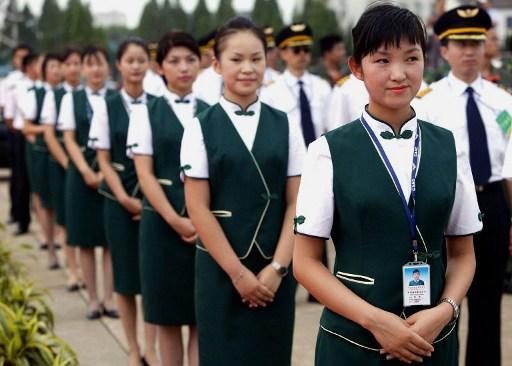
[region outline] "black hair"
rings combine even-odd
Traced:
[[[200,59],[201,57],[200,51],[197,43],[193,36],[188,33],[181,31],[172,31],[167,33],[162,37],[158,43],[157,51],[156,60],[159,65],[162,65],[163,62],[170,50],[176,47],[184,47],[188,49],[193,53]]]
[[[423,21],[416,15],[409,10],[387,2],[377,2],[366,9],[359,19],[356,25],[352,30],[353,42],[353,57],[357,63],[361,63],[362,58],[367,55],[375,52],[383,45],[386,47],[393,45],[398,47],[402,39],[406,39],[412,44],[419,44],[424,55],[426,51],[426,30]]]
[[[119,62],[130,45],[134,45],[139,47],[143,49],[149,59],[150,55],[149,48],[146,42],[143,40],[139,38],[135,37],[130,37],[122,42],[118,48],[116,56],[116,60]]]
[[[81,58],[82,64],[86,58],[91,57],[98,59],[98,55],[101,54],[104,56],[107,63],[109,62],[109,58],[108,53],[104,48],[96,46],[90,45],[84,48],[81,54]]]
[[[46,69],[49,62],[53,60],[56,61],[58,61],[60,63],[62,59],[60,55],[56,53],[47,53],[44,58],[43,63],[42,61],[41,72],[42,80],[45,81],[46,81]]]
[[[61,62],[65,62],[70,56],[74,54],[78,55],[81,60],[81,53],[79,49],[74,47],[69,46],[65,48],[61,54]]]
[[[413,272],[413,274],[418,273],[419,275],[420,271],[418,269],[414,269]]]
[[[323,55],[328,52],[329,52],[338,44],[343,42],[343,39],[341,35],[337,34],[330,34],[323,37],[319,40],[319,46],[321,55]]]
[[[263,46],[264,51],[266,54],[267,48],[266,36],[263,31],[263,29],[247,18],[238,16],[233,18],[229,20],[222,26],[218,30],[215,38],[214,51],[215,57],[219,60],[222,52],[222,45],[230,36],[239,32],[246,31],[253,33],[261,42]]]
[[[40,56],[39,54],[35,52],[31,52],[22,59],[22,64],[21,69],[24,74],[29,66],[38,61],[38,59]]]
[[[11,56],[14,57],[16,53],[20,50],[25,50],[29,52],[27,53],[33,53],[34,51],[33,49],[30,45],[26,44],[22,44],[18,44],[18,45],[12,49]]]

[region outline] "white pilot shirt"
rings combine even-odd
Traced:
[[[369,95],[364,83],[364,82],[358,79],[351,73],[341,85],[337,85],[332,89],[327,106],[327,113],[326,122],[328,131],[332,130],[338,127],[349,123],[359,118],[361,113],[360,111],[369,103]],[[416,105],[419,101],[416,98],[411,101],[411,105],[416,109]],[[423,80],[420,90],[422,90],[428,86]]]
[[[36,108],[36,106],[32,106],[31,103],[35,104],[35,98],[30,98],[30,92],[32,92],[32,88],[40,86],[41,84],[26,77],[22,78],[24,79],[18,81],[13,91],[7,95],[6,102],[4,109],[4,116],[8,119],[13,119],[13,127],[18,130],[23,130],[25,118],[25,113],[31,109]]]
[[[9,103],[10,98],[12,93],[14,93],[17,84],[22,81],[25,77],[21,71],[17,70],[13,70],[1,81],[0,88],[0,107],[5,107],[7,103]]]
[[[51,90],[46,93],[43,104],[41,112],[41,123],[45,125],[55,125],[57,122],[57,112],[55,100],[55,96],[53,90]],[[73,88],[69,83],[65,82],[61,84],[65,90],[67,94],[75,90],[78,90],[82,87],[80,86]]]
[[[297,216],[303,216],[307,219],[297,227],[297,231],[302,234],[328,239],[332,230],[334,215],[333,171],[332,161],[329,147],[325,136],[310,144],[305,161],[297,201]],[[468,163],[461,167],[458,160],[455,200],[445,232],[446,235],[467,235],[479,232],[482,228],[482,223],[478,220],[479,209],[472,177]],[[409,198],[411,190],[412,159],[417,122],[416,116],[404,124],[401,130],[408,129],[414,131],[413,137],[409,139],[393,139],[387,140],[381,137],[380,133],[384,131],[392,131],[391,127],[373,118],[365,111],[363,115],[368,124],[378,138],[396,173],[405,196]],[[420,153],[419,169],[421,169],[421,151]]]
[[[25,120],[29,120],[32,121],[36,119],[37,115],[37,100],[36,96],[35,89],[31,89],[23,96],[20,108],[23,116]],[[46,82],[42,84],[46,91],[45,96],[52,92],[52,87]]]
[[[262,87],[265,87],[270,85],[274,83],[281,73],[269,67],[267,67],[265,71],[264,76]]]
[[[193,85],[193,92],[196,97],[204,101],[210,105],[213,105],[219,102],[223,92],[223,81],[222,76],[215,71],[212,65],[199,74]]]
[[[450,72],[448,76],[430,85],[431,91],[420,99],[420,108],[418,117],[450,130],[454,135],[458,156],[463,157],[469,161],[469,143],[466,112],[467,96],[466,90],[469,85],[457,78]],[[474,89],[474,97],[484,123],[487,136],[492,173],[489,182],[495,182],[502,179],[503,165],[508,139],[496,120],[499,114],[505,111],[512,115],[512,96],[492,83],[483,79],[479,76],[470,86]]]
[[[202,131],[199,120],[195,117],[192,122],[185,130],[182,141],[181,150],[181,166],[189,165],[190,169],[186,170],[185,174],[189,177],[203,179],[209,178],[207,154]],[[256,134],[260,117],[261,103],[259,100],[248,107],[248,111],[254,111],[254,115],[250,116],[239,116],[234,113],[240,110],[240,106],[227,100],[223,96],[219,103],[229,117],[235,128],[239,134],[248,150],[252,149]],[[288,168],[287,175],[288,177],[301,175],[303,160],[306,152],[303,138],[299,127],[289,121],[289,139]]]
[[[60,112],[58,117],[57,126],[59,130],[76,130],[76,123],[75,119],[73,97],[72,93],[67,93],[63,98],[61,104]],[[89,103],[91,103],[91,97],[94,96],[93,91],[87,86],[85,89],[86,93]],[[97,92],[101,97],[105,98],[107,90],[105,86]]]
[[[512,137],[509,141],[505,156],[503,167],[503,173],[502,171],[503,178],[508,179],[512,179]]]
[[[283,74],[278,77],[275,82],[267,87],[261,89],[260,95],[261,101],[269,105],[286,113],[290,122],[295,128],[299,128],[302,134],[299,93],[300,89],[299,82],[299,78],[295,77],[287,69]],[[307,72],[300,78],[303,82],[303,89],[309,101],[315,134],[317,138],[322,134],[327,131],[325,112],[331,88],[328,82],[313,74]]]
[[[90,99],[91,107],[93,111],[89,133],[88,147],[94,149],[111,150],[110,132],[109,119],[106,100],[99,96],[92,96]],[[147,95],[144,93],[136,98],[131,97],[123,88],[120,92],[124,106],[129,117],[134,106],[147,103]]]
[[[146,106],[142,105],[133,109],[131,113],[127,141],[127,156],[131,158],[135,155],[153,155],[153,139],[148,110]],[[194,92],[182,98],[166,89],[163,96],[175,114],[184,129],[191,124],[195,114],[197,101]],[[177,101],[188,101],[188,103],[179,102]]]

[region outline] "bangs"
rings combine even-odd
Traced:
[[[399,47],[401,42],[405,40],[414,45],[419,45],[425,55],[426,47],[426,32],[425,25],[419,17],[407,9],[401,8],[395,5],[384,3],[378,3],[370,7],[365,11],[352,31],[354,43],[354,58],[359,63],[367,55],[377,52],[380,47]]]

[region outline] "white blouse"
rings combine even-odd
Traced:
[[[196,117],[192,122],[185,130],[182,142],[181,151],[181,166],[189,165],[190,169],[186,170],[185,174],[190,177],[195,178],[205,179],[209,178],[207,154],[202,131],[199,120]],[[219,104],[224,109],[244,143],[247,149],[251,150],[254,142],[259,122],[261,107],[261,103],[259,100],[247,108],[248,111],[253,111],[254,115],[250,116],[246,115],[241,116],[234,114],[241,109],[240,106],[221,97]],[[289,123],[289,143],[288,166],[287,176],[296,176],[301,175],[303,160],[306,152],[301,131],[295,124]]]
[[[67,93],[62,99],[60,111],[57,122],[57,128],[60,130],[76,130],[76,123],[75,119],[73,97],[72,93]],[[107,88],[105,87],[94,93],[89,87],[85,87],[87,98],[91,105],[91,98],[97,94],[103,98],[106,96]]]
[[[41,112],[41,123],[45,125],[55,125],[57,122],[57,112],[55,100],[55,96],[53,90],[51,90],[46,93],[43,104]],[[65,82],[61,85],[68,94],[74,90],[76,90],[69,84]],[[78,90],[80,86],[75,89]]]
[[[109,120],[106,99],[98,96],[94,96],[90,98],[91,107],[93,112],[89,134],[88,147],[94,149],[101,149],[110,150],[111,146]],[[147,102],[147,95],[144,93],[136,98],[131,97],[123,88],[120,92],[122,98],[123,104],[126,110],[129,117],[135,105],[145,105]]]
[[[139,105],[133,109],[130,118],[127,142],[127,156],[132,157],[135,155],[153,155],[153,139],[148,110],[146,105]],[[166,87],[163,96],[176,115],[181,125],[185,128],[191,123],[194,117],[197,103],[196,96],[192,93],[182,98],[180,98],[177,94],[170,92]]]
[[[333,178],[333,169],[330,151],[326,138],[322,137],[310,145],[305,161],[297,202],[297,216],[303,216],[308,219],[297,227],[298,233],[329,239],[333,225],[334,207]],[[448,224],[445,230],[445,235],[466,235],[478,232],[482,229],[482,223],[479,219],[479,210],[472,176],[468,161],[458,160],[455,198]],[[413,131],[413,137],[409,139],[384,139],[380,134],[385,131],[393,131],[390,126],[373,118],[365,111],[362,115],[379,140],[398,178],[405,195],[408,199],[411,193],[412,160],[417,122],[416,118],[411,119],[402,127],[402,131],[408,129]],[[419,165],[421,164],[421,153]]]

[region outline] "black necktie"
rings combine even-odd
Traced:
[[[466,108],[468,134],[469,140],[469,147],[470,163],[473,175],[474,181],[476,185],[482,185],[487,184],[491,175],[491,165],[486,132],[483,121],[474,97],[474,90],[471,86],[466,89],[468,96]]]
[[[190,102],[190,100],[188,99],[175,99],[175,103],[179,104],[181,103],[185,104],[189,104]]]
[[[142,104],[142,100],[138,99],[134,100],[133,101],[132,99],[131,104]]]
[[[299,97],[301,117],[301,124],[303,136],[306,146],[315,140],[315,134],[309,101],[303,88],[303,81],[299,79],[298,85],[299,83]]]

